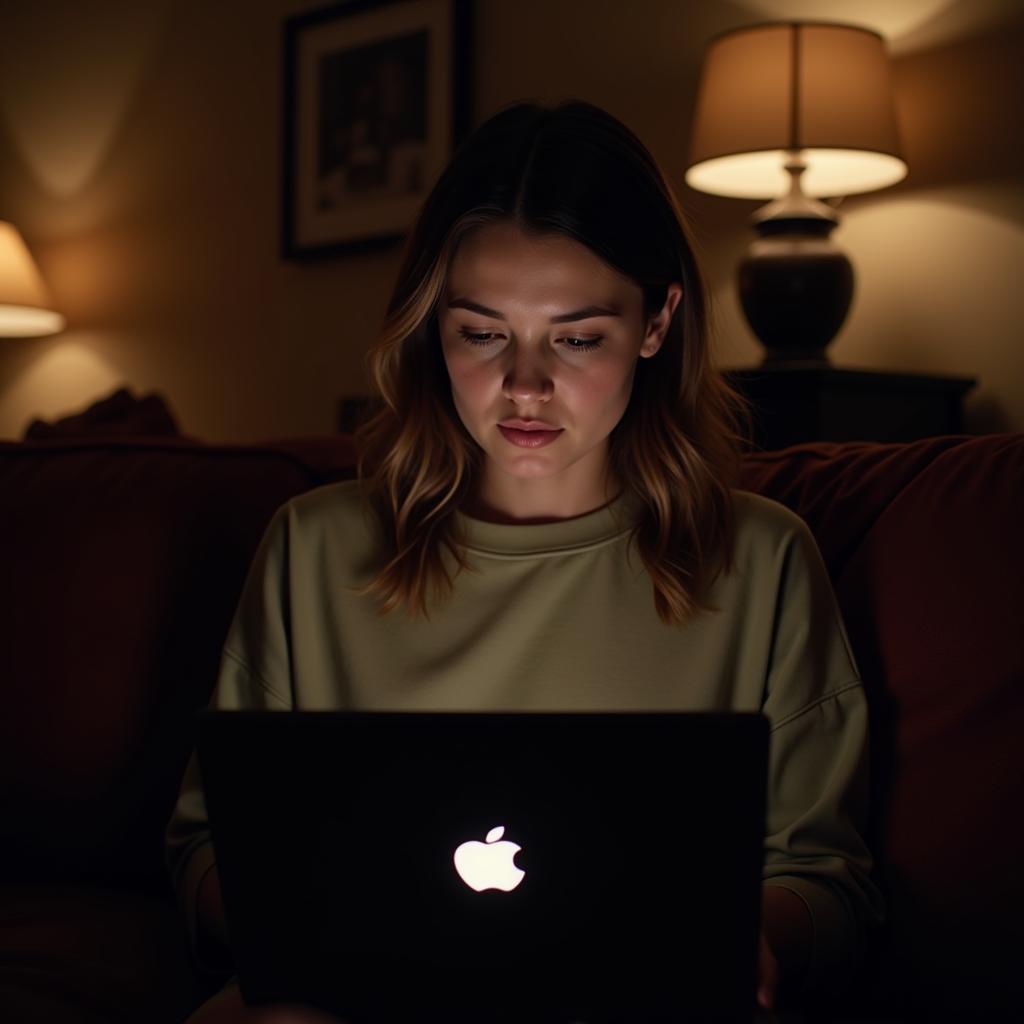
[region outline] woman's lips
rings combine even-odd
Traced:
[[[498,429],[507,440],[520,447],[535,448],[544,446],[555,440],[562,432],[562,428],[551,430],[522,430],[506,427],[499,424]]]

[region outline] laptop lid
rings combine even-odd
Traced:
[[[247,1003],[297,1000],[318,1005],[350,1021],[466,1020],[530,1021],[752,1020],[755,1007],[768,743],[768,720],[758,713],[606,712],[283,712],[202,710],[198,717],[197,747],[239,985]]]

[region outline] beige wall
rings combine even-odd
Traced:
[[[280,25],[286,15],[323,5],[284,0],[217,2],[154,0],[51,0],[5,6],[0,13],[0,216],[20,226],[70,326],[51,339],[0,340],[0,438],[19,438],[30,420],[73,413],[121,386],[163,393],[187,433],[210,440],[240,441],[332,431],[338,397],[366,391],[362,358],[385,308],[397,267],[399,248],[308,265],[285,263],[278,258]],[[902,0],[901,4],[797,0],[643,0],[629,4],[588,0],[477,0],[474,125],[513,99],[582,97],[604,106],[638,132],[675,181],[682,183],[694,89],[704,40],[722,29],[768,19],[811,16],[878,27],[890,41],[909,177],[896,188],[844,200],[835,239],[855,264],[858,289],[846,324],[830,350],[837,364],[974,375],[980,381],[967,406],[971,431],[1024,430],[1024,343],[1019,328],[1024,302],[1024,167],[1019,96],[1024,94],[1024,7],[1016,0]],[[717,350],[724,366],[751,363],[760,353],[735,299],[734,266],[750,237],[746,218],[760,204],[701,195],[679,185],[716,298]]]

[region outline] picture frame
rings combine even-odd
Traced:
[[[406,237],[425,198],[454,151],[469,133],[473,0],[352,0],[285,19],[282,32],[283,54],[281,256],[289,260],[338,255],[392,245]]]

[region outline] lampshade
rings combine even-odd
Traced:
[[[0,221],[0,338],[40,336],[55,333],[63,329],[65,324],[63,316],[51,310],[49,296],[38,270],[17,228],[8,222]]]
[[[805,196],[836,197],[883,188],[904,178],[908,169],[901,156],[889,64],[883,38],[877,32],[857,26],[817,22],[773,22],[728,31],[713,38],[706,48],[698,90],[686,183],[695,189],[719,195],[748,198],[772,198],[786,193],[790,180],[784,166],[787,151],[799,150],[807,168],[799,184]]]

